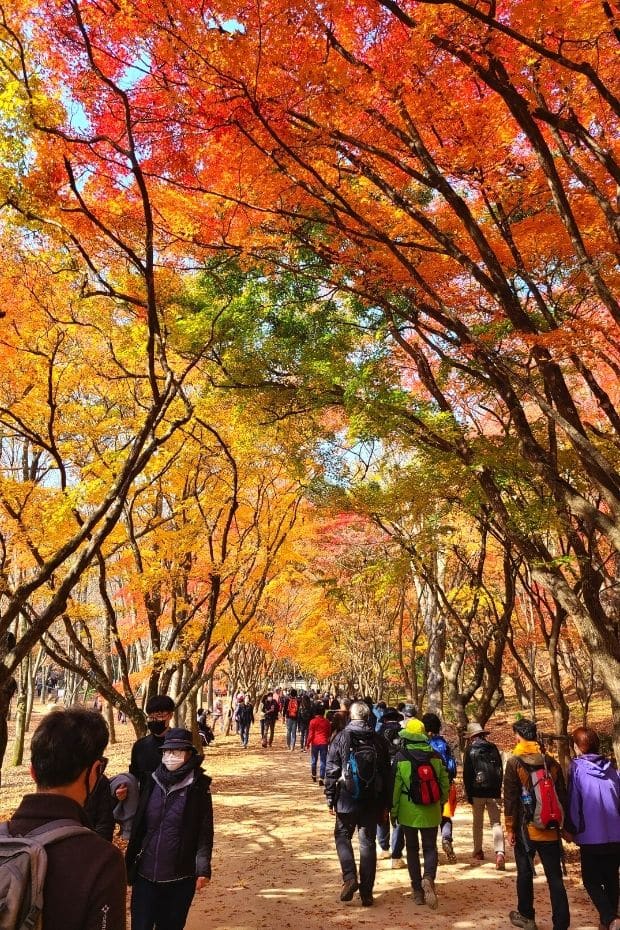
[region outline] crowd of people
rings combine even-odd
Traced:
[[[358,893],[362,907],[372,906],[378,857],[390,860],[392,868],[408,868],[413,905],[437,909],[438,840],[449,864],[457,861],[453,831],[459,762],[462,766],[462,795],[472,807],[472,864],[484,861],[483,818],[490,820],[495,869],[506,870],[506,839],[516,862],[516,908],[508,913],[511,924],[524,930],[536,930],[533,881],[537,856],[547,879],[554,930],[569,930],[569,903],[564,882],[563,840],[579,845],[583,884],[599,915],[599,930],[620,930],[618,911],[620,855],[620,779],[614,766],[602,755],[596,731],[579,726],[571,736],[574,752],[566,785],[561,765],[542,747],[534,720],[520,719],[513,724],[515,748],[504,758],[481,723],[468,724],[463,755],[443,737],[441,720],[433,711],[422,715],[410,702],[396,706],[276,688],[257,702],[262,749],[272,748],[277,721],[282,719],[287,751],[309,752],[309,778],[323,788],[329,814],[334,817],[334,841],[342,876],[340,900],[347,903]],[[126,885],[131,884],[131,930],[183,930],[193,898],[210,880],[214,830],[210,779],[203,769],[204,746],[214,737],[202,707],[198,714],[198,731],[211,733],[197,745],[190,730],[173,726],[175,704],[168,695],[155,695],[146,705],[148,735],[133,743],[128,771],[109,779],[105,773],[108,730],[101,712],[80,707],[53,710],[39,724],[31,743],[31,771],[37,790],[25,796],[11,819],[0,827],[0,882],[6,926],[41,926],[48,930],[124,930]],[[248,748],[255,703],[246,695],[236,695],[232,713],[242,748]],[[127,842],[125,857],[111,841],[116,823]],[[47,852],[47,870],[34,878],[42,846]],[[357,833],[359,864],[352,842]],[[28,860],[31,871],[14,865]],[[80,874],[79,884],[67,877]]]

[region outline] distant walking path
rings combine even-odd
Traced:
[[[339,902],[341,878],[333,841],[333,821],[327,811],[322,790],[310,781],[308,754],[284,750],[282,727],[278,725],[273,749],[268,751],[255,747],[245,751],[229,738],[207,754],[206,769],[213,778],[216,841],[211,885],[195,898],[186,930],[349,930],[358,926],[372,930],[409,930],[413,927],[428,930],[497,930],[510,927],[507,914],[515,905],[515,866],[509,851],[506,873],[497,873],[491,861],[472,867],[469,856],[472,850],[470,808],[460,806],[455,817],[455,849],[460,860],[456,865],[447,865],[441,851],[437,885],[439,908],[435,911],[413,905],[407,870],[391,870],[385,860],[378,863],[374,907],[362,909],[358,896],[348,905]],[[593,908],[579,884],[578,868],[572,865],[567,883],[572,917],[571,930],[596,930],[598,924]],[[540,930],[551,930],[548,893],[539,867],[536,882],[537,922]],[[492,850],[491,837],[485,834],[486,850]]]

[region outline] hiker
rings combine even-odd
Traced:
[[[67,834],[73,828],[74,833],[46,846],[47,866],[43,888],[42,926],[47,930],[125,930],[126,875],[121,851],[90,829],[83,807],[95,789],[103,766],[103,755],[110,735],[103,715],[91,709],[74,707],[53,710],[42,719],[33,735],[31,745],[31,773],[36,785],[36,793],[25,795],[9,822],[3,825],[4,836],[25,837],[37,828],[52,827],[55,821],[63,821]],[[11,923],[11,914],[5,909],[1,921],[8,920],[7,926],[22,926],[21,922]]]
[[[323,787],[325,778],[327,753],[332,724],[325,718],[325,705],[317,702],[314,706],[314,713],[309,725],[307,744],[311,752],[311,777],[313,782],[317,781],[317,762],[319,765],[319,785]]]
[[[307,740],[309,727],[313,714],[313,705],[309,694],[303,694],[300,699],[298,711],[298,733],[301,752],[307,752]]]
[[[468,803],[472,806],[473,822],[473,861],[484,861],[483,842],[483,820],[486,809],[492,829],[496,866],[497,871],[505,871],[505,846],[500,814],[503,766],[499,751],[495,745],[485,738],[489,731],[485,729],[477,721],[467,725],[466,736],[467,743],[463,763],[463,784]]]
[[[568,787],[568,813],[574,841],[579,845],[583,885],[599,914],[600,930],[620,930],[620,919],[618,915],[620,854],[620,776],[610,761],[600,754],[600,742],[597,732],[591,728],[579,727],[570,735],[574,745],[575,757],[571,762]]]
[[[287,747],[291,752],[295,749],[297,734],[299,703],[296,688],[291,688],[288,695],[284,700],[282,712],[286,727],[286,741]]]
[[[419,719],[411,718],[400,732],[402,745],[395,758],[394,782],[391,814],[403,828],[407,853],[407,865],[411,882],[414,904],[426,905],[433,909],[437,908],[437,897],[435,883],[438,862],[437,845],[437,834],[443,805],[447,802],[450,788],[448,773],[439,754],[434,751],[425,730],[424,723]],[[419,851],[419,838],[422,846],[423,872],[420,866]]]
[[[391,840],[390,844],[390,819],[377,825],[377,842],[380,848],[379,859],[390,860],[390,868],[395,869],[405,868],[405,863],[403,856],[403,852],[405,845],[405,839],[403,829],[397,821],[392,825]],[[401,746],[400,732],[403,726],[403,716],[393,707],[386,707],[383,711],[381,718],[378,732],[386,740],[390,761],[392,764]]]
[[[278,701],[273,692],[269,691],[265,696],[262,703],[263,724],[262,741],[263,747],[272,746],[275,730],[275,726],[280,710]]]
[[[359,888],[362,906],[372,906],[376,869],[376,837],[377,821],[387,819],[389,808],[389,759],[385,741],[375,733],[369,722],[370,710],[364,702],[353,702],[350,708],[350,721],[342,731],[335,736],[328,749],[325,784],[325,793],[330,813],[335,815],[335,842],[343,879],[340,901],[350,901]],[[357,829],[360,851],[359,878],[351,839]]]
[[[548,883],[551,902],[553,930],[568,930],[570,923],[569,905],[562,875],[561,831],[563,824],[563,812],[566,808],[566,791],[563,773],[559,763],[549,755],[543,754],[537,741],[537,728],[534,721],[522,718],[513,725],[517,743],[506,765],[504,781],[504,801],[505,821],[509,842],[513,846],[517,871],[517,910],[509,912],[511,924],[524,930],[536,930],[533,882],[533,858],[538,853]]]
[[[91,828],[106,840],[111,841],[113,836],[115,827],[113,798],[110,787],[110,781],[105,774],[108,759],[102,759],[101,772],[97,784],[84,804],[84,810]]]
[[[448,774],[450,784],[449,795],[442,811],[442,816],[440,826],[442,841],[442,848],[449,863],[456,863],[457,859],[453,846],[453,826],[452,821],[457,805],[457,795],[455,781],[457,770],[457,763],[451,748],[441,733],[441,721],[437,714],[431,712],[424,714],[421,718],[431,746],[440,756]]]
[[[212,723],[214,733],[217,726],[219,723],[219,730],[222,735],[224,731],[224,711],[222,698],[218,695],[213,704],[213,714]]]
[[[171,727],[167,732],[161,746],[159,766],[149,777],[143,789],[134,821],[126,854],[127,872],[132,889],[131,902],[132,930],[183,930],[195,892],[203,889],[210,879],[213,838],[213,816],[210,789],[211,779],[204,773],[189,730]]]
[[[161,747],[166,734],[170,727],[175,707],[174,701],[168,695],[155,695],[148,700],[146,707],[148,735],[137,740],[132,747],[129,771],[138,781],[140,791],[142,791],[151,774],[159,765],[161,761]],[[127,787],[121,784],[116,791],[116,799],[123,802],[127,796]]]
[[[235,720],[240,738],[241,745],[244,749],[248,747],[250,728],[254,721],[253,705],[249,696],[247,697],[240,697],[235,712]]]

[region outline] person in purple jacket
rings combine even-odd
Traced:
[[[620,918],[618,914],[620,854],[620,776],[609,760],[599,754],[599,737],[593,729],[579,726],[572,734],[576,757],[571,763],[569,774],[568,797],[569,818],[574,834],[574,839],[580,848],[582,882],[599,914],[599,930],[620,930]]]

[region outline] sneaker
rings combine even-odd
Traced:
[[[433,909],[437,908],[438,903],[433,880],[429,878],[422,878],[422,889],[425,903],[429,908]]]
[[[449,863],[457,863],[457,858],[453,846],[452,841],[445,838],[442,842],[442,847],[445,854]]]
[[[496,871],[505,871],[506,866],[505,863],[505,857],[503,853],[497,853],[496,856]]]
[[[415,905],[422,906],[425,904],[425,900],[424,893],[421,889],[413,889],[412,894],[413,901]]]
[[[324,786],[324,781],[323,779],[319,779],[319,786]]]
[[[340,895],[340,900],[344,902],[352,900],[355,893],[359,887],[358,881],[354,878],[343,883],[342,889]]]
[[[405,863],[403,858],[391,858],[391,869],[400,869],[405,868]]]
[[[517,911],[511,911],[509,914],[509,918],[512,925],[521,928],[524,930],[538,930],[537,926],[534,919],[526,918]]]
[[[484,859],[484,852],[481,850],[477,850],[479,851],[475,851],[472,855],[472,859],[476,861],[483,861]]]
[[[380,860],[387,860],[392,858],[391,853],[391,852],[388,848],[387,850],[381,849],[376,857]]]
[[[360,895],[361,903],[363,907],[368,907],[373,905],[374,901],[373,896],[371,892],[361,892],[360,890]]]
[[[312,776],[311,774],[312,781],[316,783],[317,779],[315,774],[313,774]]]

